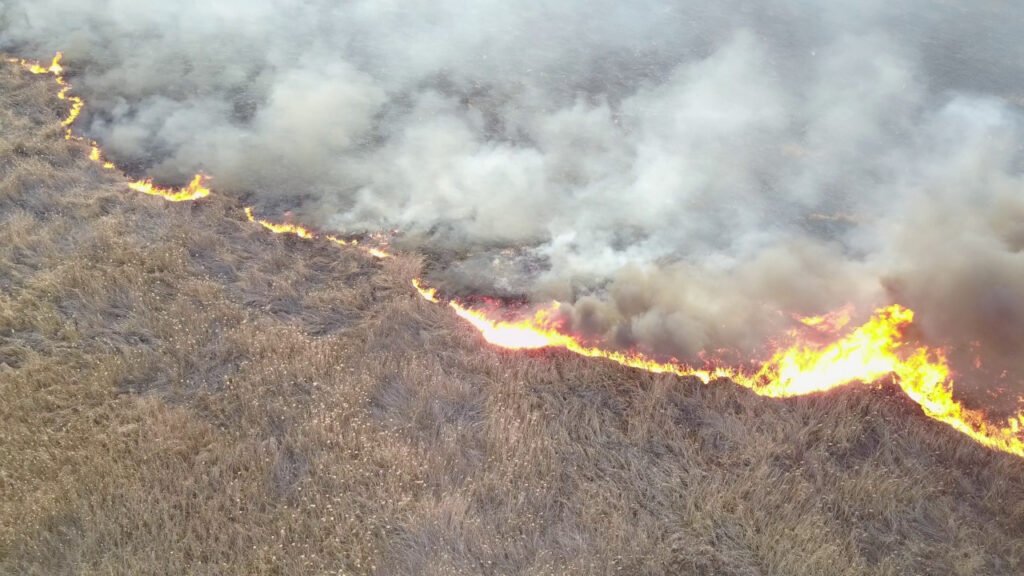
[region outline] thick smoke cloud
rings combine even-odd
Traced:
[[[84,128],[124,164],[164,179],[181,181],[198,169],[214,175],[218,189],[253,196],[265,207],[296,209],[309,221],[341,231],[396,229],[449,264],[436,273],[449,290],[515,292],[568,302],[578,329],[617,342],[685,358],[726,347],[752,352],[792,324],[792,314],[816,314],[851,303],[865,315],[876,305],[898,302],[916,309],[924,341],[986,352],[997,371],[1024,375],[1024,153],[1021,142],[1024,77],[1024,12],[1004,2],[868,1],[843,6],[812,0],[468,2],[304,1],[9,0],[0,4],[3,47],[41,57],[63,48],[76,71],[75,84],[91,105]]]

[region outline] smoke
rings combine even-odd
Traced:
[[[165,180],[182,181],[198,169],[214,175],[218,190],[254,196],[264,208],[294,209],[314,224],[342,231],[399,229],[409,243],[436,254],[446,264],[434,272],[450,291],[518,292],[567,302],[576,327],[589,335],[684,358],[724,348],[754,351],[793,324],[794,314],[818,314],[850,303],[863,313],[893,300],[917,310],[922,340],[971,355],[982,349],[995,373],[1024,374],[1024,152],[1021,145],[1024,87],[1024,12],[994,0],[963,5],[914,0],[837,5],[807,0],[463,2],[221,0],[216,2],[136,0],[10,0],[0,3],[0,46],[41,57],[62,48],[77,74],[73,82],[91,106],[83,127],[120,163]]]

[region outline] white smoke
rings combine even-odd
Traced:
[[[159,178],[180,181],[199,169],[213,175],[219,190],[255,195],[264,206],[296,209],[316,224],[347,232],[398,228],[428,251],[459,250],[436,275],[452,290],[509,289],[572,303],[577,328],[623,345],[637,345],[683,358],[725,347],[753,350],[791,323],[793,314],[816,314],[851,303],[864,312],[894,300],[917,310],[925,341],[962,347],[982,341],[998,366],[1024,373],[1024,188],[1021,120],[1024,86],[1024,12],[1002,2],[982,1],[960,6],[914,0],[838,5],[807,0],[496,2],[286,1],[10,0],[0,4],[0,44],[38,58],[62,48],[76,73],[74,83],[90,105],[83,128],[121,162]]]

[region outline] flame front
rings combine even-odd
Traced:
[[[323,239],[341,247],[357,247],[367,254],[378,259],[392,258],[391,254],[381,247],[361,244],[356,240],[347,240],[334,235],[322,235],[304,226],[287,222],[275,222],[257,217],[252,207],[243,208],[247,221],[261,225],[265,229],[276,234],[294,235],[300,238],[309,240],[316,239]]]
[[[420,278],[416,278],[411,281],[413,286],[424,300],[433,303],[440,303],[440,299],[438,297],[438,291],[434,288],[425,286]]]
[[[446,305],[481,333],[484,339],[495,346],[515,350],[559,348],[587,357],[602,358],[634,369],[697,378],[705,383],[726,378],[762,396],[781,398],[818,393],[857,383],[869,385],[889,376],[929,417],[946,424],[989,448],[1024,457],[1024,410],[1002,423],[993,423],[983,412],[965,407],[954,398],[949,366],[943,353],[922,347],[908,351],[902,334],[915,318],[911,310],[895,305],[878,310],[866,323],[839,338],[836,334],[851,320],[848,307],[820,317],[798,318],[804,327],[834,340],[825,345],[800,341],[798,330],[791,333],[795,343],[776,352],[756,370],[720,367],[702,369],[690,367],[674,360],[660,361],[638,352],[610,350],[588,344],[563,330],[557,302],[517,320],[502,320],[492,313],[452,300]],[[7,59],[32,74],[52,74],[58,87],[58,98],[71,104],[62,124],[66,140],[86,143],[89,148],[88,159],[109,170],[118,168],[105,159],[99,145],[73,133],[72,126],[84,111],[84,100],[70,93],[72,87],[65,79],[59,51],[48,66],[19,59]],[[332,235],[321,235],[299,224],[270,222],[256,217],[251,207],[243,209],[247,219],[276,234],[290,234],[305,239],[322,238],[342,247],[357,247],[377,259],[393,257],[380,237],[368,246]],[[148,179],[127,183],[130,189],[174,202],[192,201],[211,195],[205,176],[197,174],[186,188],[162,188]],[[417,278],[411,283],[421,297],[431,303],[443,303],[436,290]]]
[[[244,211],[248,220],[259,224],[271,232],[278,234],[291,234],[304,239],[311,239],[315,237],[314,233],[305,227],[288,223],[278,223],[256,218],[251,207],[246,207]]]
[[[487,342],[507,349],[522,350],[556,347],[566,348],[572,350],[575,342],[572,338],[546,327],[550,318],[557,312],[557,303],[548,308],[539,310],[529,319],[511,322],[491,320],[485,313],[468,308],[452,300],[449,305],[457,315],[467,321],[479,331]]]
[[[187,186],[179,189],[162,187],[155,185],[151,179],[140,180],[128,183],[129,188],[135,191],[154,196],[158,196],[168,201],[175,202],[191,201],[206,197],[210,195],[211,191],[206,184],[206,178],[200,174],[196,174]]]
[[[72,86],[65,78],[62,63],[63,53],[58,51],[48,67],[22,59],[8,59],[9,62],[17,64],[24,70],[37,75],[51,74],[59,88],[57,94],[58,99],[71,103],[67,114],[61,121],[61,126],[65,129],[64,136],[67,141],[88,142],[81,136],[75,135],[72,127],[81,115],[85,107],[85,102],[81,97],[71,94]],[[197,173],[186,187],[178,189],[158,186],[150,179],[140,180],[128,183],[129,189],[149,195],[161,197],[168,201],[177,202],[192,201],[209,196],[211,192],[207,185],[205,176]],[[88,158],[109,171],[117,168],[115,164],[105,160],[97,143],[88,141],[89,151]]]
[[[950,426],[987,447],[1024,457],[1024,410],[1000,424],[991,423],[983,412],[967,408],[954,398],[948,363],[941,352],[921,347],[904,354],[903,332],[913,322],[914,314],[910,309],[895,305],[880,309],[864,324],[830,344],[820,346],[799,342],[778,351],[755,371],[721,367],[706,369],[693,368],[676,361],[658,361],[641,353],[608,350],[586,344],[578,338],[561,331],[557,321],[558,303],[547,306],[520,320],[497,320],[486,312],[452,301],[448,304],[457,314],[479,331],[488,343],[511,350],[559,348],[587,357],[603,358],[625,366],[651,372],[698,378],[705,383],[718,379],[728,379],[762,396],[780,398],[808,395],[855,384],[870,385],[890,375],[908,397],[920,406],[926,415]]]

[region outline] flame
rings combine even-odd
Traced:
[[[339,246],[346,247],[357,246],[359,241],[353,240],[348,240],[332,235],[328,235],[324,237],[329,241]]]
[[[101,150],[96,142],[92,142],[90,145],[89,159],[95,163],[100,164],[104,169],[111,170],[115,169],[116,167],[112,162],[106,161],[103,158]]]
[[[211,191],[206,184],[206,177],[201,174],[197,174],[186,187],[178,189],[161,187],[154,184],[152,179],[147,179],[131,182],[127,185],[132,190],[149,195],[161,197],[167,201],[176,202],[192,201],[206,197],[210,195]]]
[[[850,304],[823,315],[806,317],[796,317],[797,321],[805,326],[824,333],[833,333],[843,328],[848,325],[852,318],[853,308]]]
[[[57,76],[57,81],[62,87],[58,94],[58,98],[70,102],[71,106],[67,116],[62,120],[61,125],[66,128],[65,135],[65,140],[71,140],[75,138],[69,127],[78,119],[84,108],[84,102],[80,97],[72,96],[68,94],[72,87],[65,82],[61,76]]]
[[[63,57],[63,53],[58,51],[53,58],[50,65],[45,67],[38,63],[22,59],[12,58],[8,58],[6,61],[17,64],[29,72],[37,75],[48,74],[52,74],[60,77],[63,73],[63,68],[61,64]]]
[[[558,302],[536,310],[530,315],[514,320],[495,319],[492,313],[451,300],[446,303],[456,314],[477,329],[488,343],[511,350],[559,348],[590,358],[602,358],[634,369],[697,378],[705,383],[726,378],[762,396],[781,398],[818,393],[853,384],[870,385],[891,376],[895,384],[931,418],[946,424],[986,447],[1024,457],[1024,409],[1001,423],[993,422],[981,411],[964,407],[954,396],[950,369],[943,352],[921,347],[908,351],[902,335],[915,318],[912,311],[897,304],[878,310],[867,322],[841,337],[835,335],[850,322],[852,309],[846,308],[821,316],[797,318],[804,326],[835,338],[829,345],[801,341],[797,332],[789,333],[795,343],[776,352],[756,370],[722,367],[698,369],[673,360],[659,361],[637,351],[608,350],[588,344],[564,330]],[[35,75],[51,74],[59,87],[57,98],[71,103],[66,117],[61,122],[67,141],[89,142],[88,158],[106,169],[117,169],[113,163],[105,161],[99,145],[74,134],[71,128],[86,107],[83,99],[71,94],[72,87],[64,78],[63,54],[59,51],[48,66],[20,59],[6,59]],[[321,236],[301,225],[257,219],[251,206],[243,209],[247,219],[274,233],[295,235],[304,239],[323,238],[341,247],[357,246],[377,259],[393,258],[384,239],[377,238],[371,247],[330,235]],[[198,174],[182,189],[159,187],[150,178],[127,184],[133,190],[177,202],[196,200],[211,195],[205,176]],[[419,278],[411,282],[420,296],[430,303],[442,303],[435,288],[426,286]],[[846,219],[845,215],[824,215],[822,219]]]
[[[440,299],[438,297],[438,291],[434,288],[424,286],[422,282],[419,278],[412,279],[412,284],[422,298],[431,303],[440,303]]]
[[[65,129],[65,140],[72,140],[81,139],[73,135],[70,127],[80,116],[84,108],[84,102],[80,97],[69,94],[72,88],[64,77],[64,69],[61,63],[63,56],[63,52],[57,52],[53,58],[49,66],[21,59],[8,59],[8,61],[17,64],[30,73],[37,75],[49,74],[54,76],[55,81],[60,88],[57,95],[60,100],[70,102],[71,106],[66,117],[60,122]]]
[[[368,254],[379,259],[392,258],[392,254],[379,247],[362,245],[356,240],[347,240],[334,235],[321,235],[309,228],[296,224],[285,222],[275,222],[256,217],[253,207],[247,207],[243,209],[248,221],[259,224],[264,228],[276,234],[287,234],[294,235],[300,238],[309,240],[321,238],[342,247],[358,247]]]
[[[380,259],[386,259],[391,258],[394,256],[383,248],[375,247],[365,247],[366,252],[375,258]]]
[[[913,321],[913,311],[896,305],[877,311],[869,321],[846,336],[822,348],[801,344],[777,352],[757,373],[757,379],[768,384],[749,386],[759,394],[774,397],[790,397],[825,391],[854,382],[873,382],[896,371],[902,362],[897,355],[897,349],[901,344],[902,331]],[[941,367],[947,377],[948,369],[943,361]]]
[[[967,408],[954,398],[952,384],[948,379],[948,369],[944,362],[937,364],[929,361],[927,350],[921,349],[893,371],[897,377],[897,383],[907,396],[920,406],[927,416],[944,423],[989,448],[1024,457],[1024,411],[1020,411],[1000,424],[990,422],[984,412]]]
[[[545,348],[564,348],[574,351],[575,340],[551,327],[551,322],[556,316],[558,309],[557,303],[537,311],[530,318],[514,321],[493,320],[483,311],[470,309],[453,300],[449,305],[457,315],[467,321],[479,331],[486,341],[497,346],[513,350],[525,350]]]
[[[278,223],[256,218],[251,207],[245,207],[244,211],[248,220],[259,224],[268,230],[276,234],[291,234],[304,239],[313,239],[316,235],[311,231],[303,226],[287,223]]]

